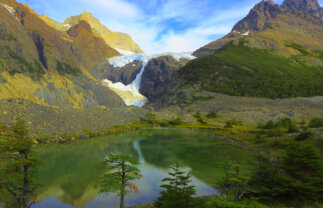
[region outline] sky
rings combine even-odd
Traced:
[[[98,19],[107,27],[114,32],[121,32],[128,33],[139,46],[147,53],[176,52],[189,52],[194,51],[208,43],[222,37],[228,33],[237,22],[247,15],[249,11],[259,0],[17,0],[24,4],[26,3],[39,14],[44,14],[62,23],[69,16],[81,14],[85,9]],[[277,4],[281,4],[283,0],[274,0]],[[320,4],[323,5],[323,0],[320,0]]]

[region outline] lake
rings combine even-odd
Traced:
[[[95,182],[107,171],[102,164],[108,153],[117,152],[125,153],[136,157],[141,163],[139,167],[143,176],[139,181],[135,182],[139,189],[139,194],[132,193],[126,197],[126,206],[132,206],[152,202],[159,196],[161,181],[168,173],[169,167],[177,161],[186,171],[191,170],[193,176],[192,180],[192,184],[196,186],[197,196],[215,194],[219,193],[216,187],[216,183],[223,176],[224,172],[220,165],[224,159],[232,160],[240,164],[243,168],[244,174],[248,174],[252,166],[253,154],[237,147],[228,142],[216,138],[210,135],[212,131],[202,130],[150,129],[144,129],[130,132],[95,138],[80,140],[64,144],[47,144],[36,146],[36,156],[44,162],[44,164],[37,173],[37,181],[43,184],[40,194],[37,199],[37,203],[32,206],[34,208],[68,208],[72,207],[79,208],[108,208],[118,207],[119,203],[119,198],[114,195],[99,195],[94,186]]]

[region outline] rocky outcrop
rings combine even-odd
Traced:
[[[124,85],[128,85],[133,82],[136,78],[137,74],[139,74],[141,70],[142,66],[142,62],[138,61],[134,61],[122,67],[114,67],[107,61],[105,61],[101,63],[96,65],[90,72],[96,79],[101,80],[107,79],[113,82],[113,83],[120,82],[124,84]]]
[[[147,66],[146,66],[142,76],[140,88],[140,93],[148,98],[152,102],[159,98],[164,94],[171,83],[175,79],[176,73],[184,64],[178,61],[171,56],[163,56],[152,60],[148,62]]]
[[[270,20],[274,18],[279,14],[283,12],[283,9],[272,1],[264,1],[264,0],[257,4],[256,4],[254,8],[250,10],[249,14],[243,19],[240,21],[233,27],[232,32],[236,32],[239,33],[244,34],[248,32],[259,32],[269,27],[270,27]]]
[[[317,0],[285,0],[282,5],[282,7],[286,8],[292,11],[300,11],[308,13],[318,17],[323,17],[322,11],[322,7],[320,7],[320,5]]]

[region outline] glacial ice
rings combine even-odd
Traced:
[[[130,85],[125,85],[121,82],[113,83],[109,80],[104,80],[108,87],[115,91],[125,102],[127,106],[135,105],[141,107],[147,102],[147,98],[140,94],[139,90],[141,82],[141,78],[145,68],[148,63],[151,59],[157,58],[163,56],[173,56],[176,60],[185,59],[191,60],[197,58],[189,53],[173,53],[151,54],[145,54],[132,54],[111,58],[107,61],[114,67],[122,67],[134,61],[138,61],[142,62],[142,66],[141,70],[139,74],[137,74],[136,78]]]

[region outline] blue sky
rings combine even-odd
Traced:
[[[248,14],[249,10],[261,0],[17,0],[23,3],[26,3],[39,14],[44,14],[60,22],[64,21],[65,18],[82,13],[85,9],[91,13],[112,31],[124,32],[130,34],[136,43],[138,43],[144,51],[151,53],[170,52],[180,52],[193,51],[210,42],[223,36],[230,31],[234,24]],[[275,0],[276,4],[281,4],[283,0]],[[322,6],[323,0],[319,0]]]

